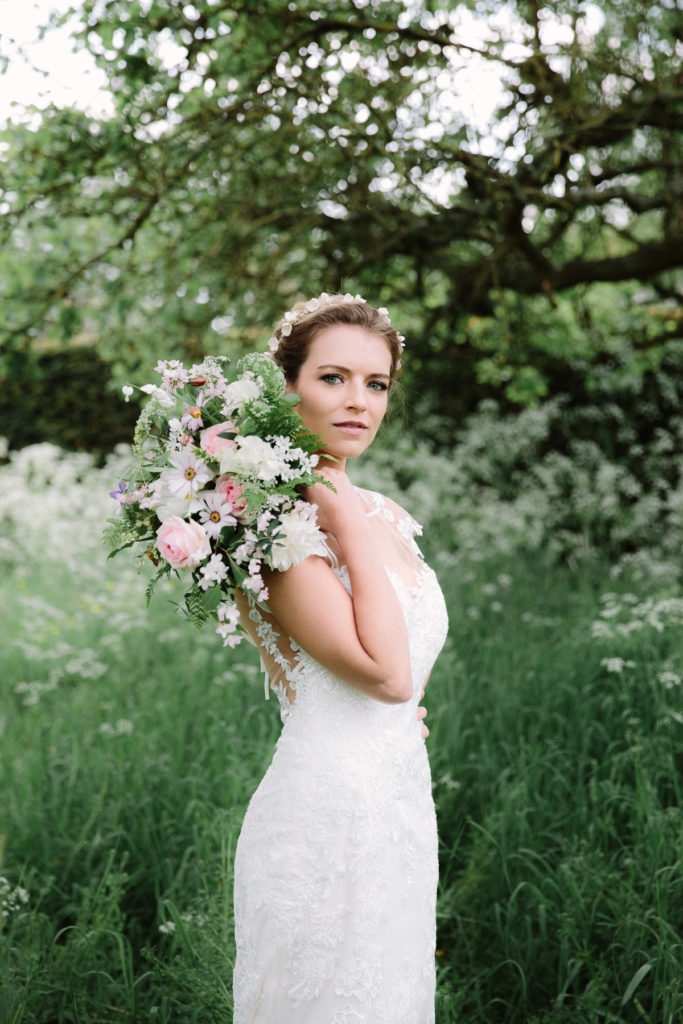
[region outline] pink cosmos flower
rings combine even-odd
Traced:
[[[189,431],[194,432],[204,425],[201,416],[201,407],[198,405],[194,405],[186,408],[185,412],[181,418],[181,422]]]
[[[217,436],[225,432],[235,432],[235,427],[231,422],[226,421],[207,428],[202,431],[200,437],[200,447],[210,455],[215,457],[220,450],[225,447],[234,447],[234,442],[228,438]]]

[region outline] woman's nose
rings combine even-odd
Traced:
[[[346,404],[348,408],[364,409],[366,405],[365,389],[363,381],[350,381],[346,398]]]

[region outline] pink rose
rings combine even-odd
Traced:
[[[218,453],[222,448],[235,446],[233,441],[228,438],[217,436],[225,432],[235,432],[235,427],[231,422],[227,421],[212,426],[202,431],[200,437],[200,447],[210,455],[216,457]]]
[[[216,492],[221,495],[224,503],[228,503],[232,505],[232,512],[238,519],[242,517],[247,507],[245,499],[243,497],[243,490],[233,477],[225,475],[217,479],[215,487]]]
[[[195,567],[211,554],[211,548],[208,536],[199,524],[192,520],[187,521],[177,516],[172,516],[163,521],[157,532],[157,545],[160,555],[175,569],[186,568],[190,569]]]

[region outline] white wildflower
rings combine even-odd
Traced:
[[[225,602],[218,606],[217,613],[219,624],[215,631],[223,640],[223,646],[228,645],[234,647],[238,645],[242,638],[237,632],[239,621],[239,611],[237,607],[234,603]]]
[[[636,663],[632,660],[628,660],[618,657],[607,657],[601,659],[600,664],[605,668],[607,672],[621,674],[625,668],[634,668]]]
[[[250,591],[256,595],[258,601],[266,601],[268,597],[268,590],[265,586],[263,579],[260,573],[253,573],[245,578],[242,584],[242,589]]]
[[[610,639],[614,637],[614,632],[608,623],[599,620],[592,622],[590,630],[591,636],[596,639]]]
[[[99,731],[102,735],[110,738],[123,735],[128,735],[132,733],[134,729],[134,725],[130,720],[119,718],[114,725],[106,722],[102,723],[99,727]]]
[[[28,903],[29,897],[27,890],[20,886],[13,887],[6,877],[0,875],[0,916],[6,920],[11,914],[15,913]]]

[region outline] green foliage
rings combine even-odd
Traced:
[[[214,586],[204,591],[195,585],[184,596],[184,606],[190,622],[199,630],[216,609],[223,598],[220,588]]]
[[[664,666],[680,663],[681,649],[676,625],[683,605],[660,631],[633,602],[659,586],[646,573],[610,573],[605,565],[567,577],[537,561],[533,570],[516,559],[459,567],[451,594],[458,612],[451,625],[451,662],[438,666],[445,704],[435,707],[431,741],[438,750],[435,778],[439,820],[448,823],[441,873],[441,960],[444,983],[459,993],[462,1019],[540,1022],[678,1020],[683,992],[674,964],[681,954],[680,893],[671,878],[680,854],[680,725],[676,708],[680,673],[669,674]],[[607,636],[598,628],[613,622],[614,608],[631,609],[622,619],[641,626]],[[652,858],[648,878],[639,877],[644,858]],[[658,988],[667,974],[669,989]]]
[[[79,46],[87,47],[108,77],[114,114],[94,117],[73,109],[52,109],[4,132],[0,342],[5,352],[22,347],[36,333],[67,339],[84,324],[93,328],[118,381],[160,356],[190,359],[265,343],[271,323],[298,297],[342,286],[388,306],[409,341],[406,381],[413,393],[431,393],[435,409],[460,421],[483,395],[499,394],[518,407],[536,404],[554,391],[553,372],[601,361],[621,341],[653,353],[681,331],[681,124],[683,101],[678,65],[678,4],[604,1],[598,6],[571,0],[552,5],[484,0],[455,4],[364,2],[260,0],[257,4],[227,4],[204,0],[185,7],[171,0],[132,5],[126,0],[80,2]],[[502,85],[490,115],[474,111],[472,71]],[[601,331],[586,322],[585,311],[601,305]],[[628,330],[623,329],[623,302],[629,303]],[[655,303],[665,315],[647,316]]]
[[[299,399],[296,394],[285,395],[286,381],[280,368],[269,358],[262,353],[250,353],[240,359],[235,368],[235,374],[251,373],[262,379],[264,385],[262,393],[258,398],[248,401],[244,405],[241,431],[246,434],[254,433],[262,437],[270,435],[277,436],[296,437],[297,442],[308,454],[317,452],[316,436],[302,426],[300,414],[293,409]]]
[[[92,346],[75,346],[64,349],[17,353],[5,363],[0,379],[0,414],[3,424],[3,433],[12,449],[49,440],[66,448],[97,453],[100,457],[113,450],[117,444],[129,442],[139,410],[136,404],[128,405],[110,385],[111,369]]]
[[[474,552],[483,550],[545,552],[567,559],[589,556],[597,550],[611,557],[646,547],[673,556],[679,548],[683,519],[683,346],[671,341],[653,367],[642,372],[616,350],[609,362],[558,381],[559,395],[537,407],[505,414],[495,402],[484,402],[462,430],[455,432],[447,419],[429,416],[429,406],[411,410],[410,422],[426,439],[416,442],[396,426],[386,431],[383,448],[377,442],[369,457],[350,469],[355,481],[384,491],[413,507],[427,527],[454,545]]]
[[[0,871],[12,890],[24,886],[29,896],[0,921],[0,1019],[23,1024],[157,1020],[169,1024],[223,1024],[231,1015],[233,853],[244,810],[272,755],[279,728],[276,703],[265,704],[255,652],[226,652],[211,633],[195,633],[170,603],[159,603],[143,616],[139,577],[130,565],[98,558],[100,524],[110,482],[121,474],[121,457],[99,470],[86,456],[40,446],[19,450],[0,471],[1,774],[0,835],[5,837]],[[643,551],[612,564],[596,556],[559,568],[538,552],[505,551],[504,529],[469,554],[433,527],[424,541],[444,587],[451,619],[450,637],[427,688],[430,757],[440,829],[437,1024],[543,1024],[677,1022],[683,1014],[680,962],[683,943],[681,690],[683,679],[679,551],[666,563]],[[411,511],[421,517],[445,459],[421,452],[423,488],[409,491]],[[471,517],[472,536],[483,507],[450,505],[444,488],[442,523]],[[543,426],[532,409],[507,444],[510,455]],[[172,598],[179,593],[171,578],[163,584]]]

